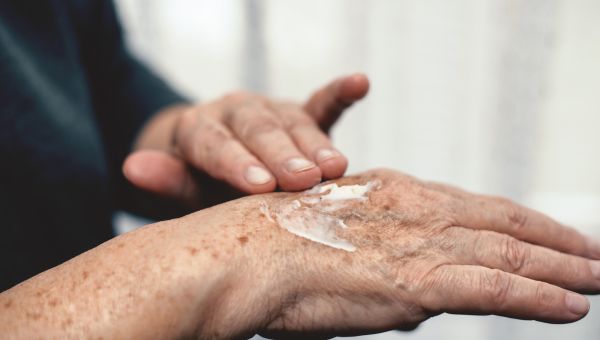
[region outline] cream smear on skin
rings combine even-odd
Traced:
[[[286,202],[271,210],[265,204],[261,205],[261,212],[270,220],[278,223],[281,227],[298,236],[335,248],[351,252],[357,250],[354,245],[337,235],[337,231],[349,228],[342,219],[335,216],[335,212],[348,207],[350,202],[363,201],[368,201],[368,193],[379,188],[382,183],[378,180],[362,184],[339,186],[335,183],[318,185],[311,189],[303,192],[301,198]]]

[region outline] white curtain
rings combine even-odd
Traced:
[[[246,0],[118,0],[118,5],[132,50],[183,93],[196,100],[209,100],[232,90],[244,88],[273,96],[304,99],[318,86],[339,75],[359,71],[369,74],[373,85],[368,99],[348,111],[332,133],[336,145],[351,158],[350,172],[385,166],[408,172],[419,177],[446,182],[479,192],[503,195],[540,210],[587,233],[600,236],[600,34],[600,0],[454,0],[328,0]],[[592,298],[592,312],[583,321],[570,325],[552,325],[493,317],[441,316],[427,322],[414,332],[377,334],[368,339],[597,339],[600,334],[600,299]]]

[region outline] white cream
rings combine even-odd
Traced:
[[[363,200],[367,200],[366,193],[369,192],[373,187],[377,187],[380,185],[378,181],[371,181],[364,185],[350,185],[339,187],[336,183],[325,185],[320,188],[318,193],[329,191],[327,194],[320,197],[320,201],[333,200],[331,201],[349,200],[356,199]]]
[[[269,208],[265,202],[261,202],[260,206],[260,210],[262,214],[266,217],[267,217],[268,220],[272,222],[275,222],[271,216],[269,209]]]
[[[300,199],[286,202],[270,210],[266,205],[261,207],[261,212],[271,220],[272,219],[270,211],[273,211],[274,220],[283,228],[294,234],[325,245],[351,252],[356,250],[356,247],[346,240],[337,235],[338,230],[348,228],[342,219],[335,216],[335,212],[348,206],[349,201],[368,201],[367,193],[374,189],[378,189],[381,184],[380,181],[370,181],[363,185],[355,185],[339,186],[335,183],[331,184],[319,185],[309,190],[305,191]]]
[[[355,247],[347,241],[337,236],[336,230],[339,228],[348,228],[342,220],[327,214],[321,213],[315,210],[310,206],[304,206],[297,199],[282,207],[282,209],[275,214],[275,219],[280,226],[292,233],[310,240],[330,246],[348,251],[354,251]]]

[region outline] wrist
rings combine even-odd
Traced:
[[[279,306],[288,299],[289,293],[293,287],[288,270],[292,269],[287,263],[294,257],[289,254],[295,250],[290,245],[290,235],[278,227],[261,212],[260,207],[265,201],[274,200],[279,194],[253,196],[225,203],[181,218],[178,227],[192,231],[186,234],[195,236],[185,238],[183,242],[188,248],[187,258],[195,251],[202,254],[195,263],[191,261],[185,265],[191,267],[194,272],[199,274],[195,279],[201,287],[206,287],[206,278],[217,279],[210,283],[210,288],[200,293],[197,303],[200,312],[196,314],[197,336],[204,338],[214,336],[229,338],[251,336],[270,323],[275,316],[279,314]],[[199,231],[198,226],[199,222],[206,226]],[[203,266],[206,270],[197,270],[198,265]]]

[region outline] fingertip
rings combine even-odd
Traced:
[[[340,96],[350,101],[355,101],[365,97],[369,90],[370,86],[370,82],[368,78],[365,74],[361,73],[358,73],[345,77],[342,82],[340,90]]]
[[[295,172],[291,172],[284,168],[281,174],[277,179],[279,187],[285,191],[298,191],[308,189],[321,182],[322,176],[321,170],[318,166],[314,165],[315,166]]]
[[[180,160],[170,155],[160,151],[154,150],[145,150],[135,152],[127,157],[122,166],[122,171],[125,177],[134,185],[142,189],[162,194],[170,195],[177,195],[181,190],[181,185],[187,173],[184,163]]]
[[[256,185],[250,184],[242,186],[241,190],[246,193],[251,195],[258,194],[269,193],[274,191],[277,187],[277,182],[274,180],[272,180],[267,183],[259,185]]]
[[[590,305],[589,300],[584,296],[576,293],[570,292],[565,293],[565,304],[568,310],[577,320],[587,315],[590,309]]]
[[[123,163],[121,170],[126,179],[132,182],[138,177],[139,170],[138,169],[137,162],[136,157],[137,159],[137,154],[135,153],[133,154],[128,156]]]
[[[316,154],[315,159],[321,171],[323,179],[333,179],[338,178],[343,176],[346,170],[348,165],[348,161],[346,157],[337,151],[328,149],[319,149]]]
[[[123,164],[122,169],[124,175],[129,181],[138,186],[143,185],[151,179],[155,170],[152,166],[157,163],[157,157],[160,157],[156,151],[147,151],[145,150],[132,153],[126,159]]]
[[[274,177],[265,167],[256,165],[248,165],[244,171],[243,178],[241,182],[243,183],[240,187],[241,190],[247,193],[252,194],[257,194],[271,192],[275,190],[277,184]]]

